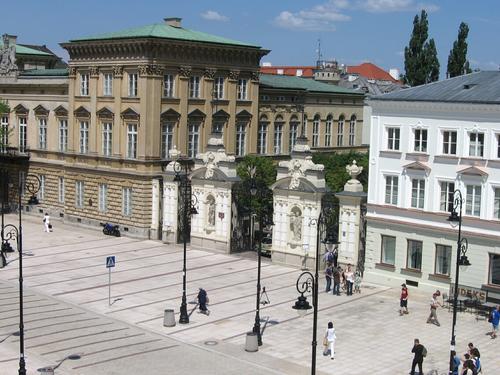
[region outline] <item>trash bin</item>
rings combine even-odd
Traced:
[[[247,332],[246,337],[245,351],[250,352],[257,352],[258,350],[258,338],[256,333],[252,332]]]
[[[163,322],[164,327],[174,327],[176,324],[174,310],[172,309],[165,309],[164,312],[164,324]]]

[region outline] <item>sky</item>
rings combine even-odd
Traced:
[[[466,22],[470,27],[468,57],[472,67],[484,70],[498,70],[500,62],[500,49],[495,41],[500,32],[500,0],[283,0],[161,0],[19,0],[4,2],[0,8],[1,17],[0,32],[17,35],[20,44],[44,44],[67,61],[68,55],[58,44],[74,38],[163,22],[164,17],[181,17],[183,27],[259,45],[272,51],[261,60],[276,65],[314,65],[318,57],[318,40],[321,40],[322,58],[327,60],[336,59],[340,64],[353,65],[368,61],[386,69],[397,68],[404,73],[404,48],[408,43],[411,35],[413,18],[422,9],[426,9],[429,16],[429,36],[435,39],[441,68],[441,78],[445,75],[448,55],[458,32],[460,22]]]

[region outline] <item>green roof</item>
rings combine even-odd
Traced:
[[[165,24],[155,24],[133,28],[116,32],[112,32],[91,36],[71,40],[71,42],[118,39],[143,38],[153,38],[170,39],[222,44],[260,48],[259,46],[217,36],[197,31],[187,29],[180,27],[176,27]]]
[[[23,76],[59,76],[63,77],[69,75],[69,70],[66,68],[62,68],[58,69],[34,69],[25,71],[20,74]]]
[[[261,86],[265,86],[273,88],[286,89],[304,90],[312,92],[319,92],[339,94],[365,95],[363,93],[331,84],[322,83],[310,78],[305,78],[293,76],[266,74],[260,74],[260,82]]]
[[[36,55],[53,56],[49,53],[45,52],[31,48],[17,44],[16,45],[16,54],[25,54]],[[3,48],[3,44],[4,43],[0,42],[0,48]]]

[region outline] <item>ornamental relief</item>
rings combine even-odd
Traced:
[[[96,66],[91,66],[90,69],[90,76],[94,78],[98,77],[99,75],[99,68]]]
[[[69,67],[69,77],[75,77],[77,73],[77,68],[73,66],[71,67]]]
[[[214,79],[216,72],[217,72],[216,69],[212,68],[206,68],[204,71],[203,76],[209,79]]]
[[[230,80],[238,80],[240,76],[240,71],[238,70],[232,70],[229,72],[229,76],[228,76]]]
[[[114,66],[113,69],[113,74],[115,78],[121,78],[123,75],[123,66]]]
[[[182,66],[180,67],[179,68],[179,75],[182,77],[188,78],[191,77],[192,73],[192,68],[189,66]]]

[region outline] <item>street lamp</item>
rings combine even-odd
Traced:
[[[81,355],[77,354],[72,354],[67,356],[61,360],[54,366],[49,366],[37,369],[37,371],[45,375],[54,375],[57,368],[61,366],[63,362],[69,359],[70,360],[77,360],[81,359]]]
[[[334,216],[336,213],[333,202],[330,194],[323,196],[321,210],[318,219],[311,219],[311,225],[316,225],[317,229],[315,269],[314,276],[310,271],[305,271],[300,274],[296,283],[296,288],[300,295],[292,308],[296,310],[300,317],[304,317],[311,308],[311,306],[304,295],[306,292],[312,292],[313,318],[312,359],[311,366],[311,374],[315,375],[316,371],[317,326],[318,304],[319,267],[320,251],[320,247],[321,243],[325,243],[326,248],[329,252],[338,243],[336,234],[334,231],[336,227],[334,224],[338,219]],[[327,235],[322,239],[325,231]]]
[[[190,224],[188,227],[188,217],[198,213],[196,207],[198,203],[196,196],[191,193],[191,181],[189,177],[189,173],[194,165],[194,161],[190,158],[180,157],[174,163],[173,168],[175,173],[174,182],[178,182],[180,195],[183,199],[178,202],[182,205],[180,207],[182,210],[182,226],[183,248],[183,291],[182,300],[180,308],[180,314],[179,323],[184,324],[189,323],[189,316],[187,310],[186,287],[186,266],[187,244],[187,238],[190,233]]]
[[[456,340],[455,335],[455,331],[457,312],[458,289],[459,279],[459,274],[460,266],[470,266],[471,264],[466,255],[468,248],[468,242],[466,238],[462,238],[461,228],[462,226],[462,209],[463,199],[461,191],[457,189],[454,192],[454,198],[453,209],[448,219],[447,220],[454,226],[458,225],[458,233],[457,248],[456,263],[455,282],[453,300],[453,313],[452,330],[450,346],[450,357],[449,374],[452,375],[454,367],[454,360],[452,352],[455,351]]]

